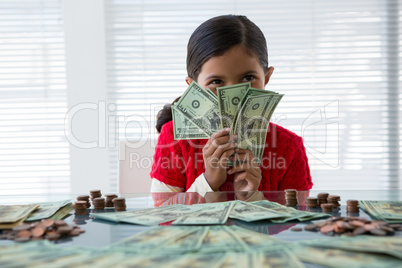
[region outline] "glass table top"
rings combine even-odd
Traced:
[[[117,223],[96,219],[91,216],[92,212],[100,213],[105,212],[113,212],[114,208],[107,208],[104,210],[96,210],[89,208],[86,215],[75,215],[73,210],[65,220],[69,224],[75,223],[87,231],[79,236],[57,241],[60,246],[82,246],[99,248],[107,246],[130,236],[151,227],[147,226],[135,225],[123,223]],[[192,204],[201,203],[222,202],[234,200],[243,200],[249,196],[258,195],[260,200],[264,199],[286,205],[285,192],[261,192],[255,193],[233,192],[213,192],[202,196],[197,193],[162,193],[152,194],[148,193],[138,194],[119,194],[119,196],[126,198],[127,210],[134,210],[176,204]],[[267,221],[247,222],[232,219],[228,219],[225,225],[237,225],[244,228],[258,232],[268,234],[285,241],[296,241],[323,237],[326,236],[318,232],[310,232],[306,231],[296,232],[291,230],[292,227],[303,227],[312,222],[294,222],[279,224],[271,223]],[[308,196],[317,196],[318,193],[325,192],[341,197],[341,206],[335,211],[329,214],[332,216],[347,216],[346,207],[346,200],[350,199],[365,200],[402,200],[402,190],[348,191],[335,191],[337,190],[325,191],[298,191],[298,200],[299,204],[296,208],[300,210],[321,211],[308,209],[305,204],[305,201]],[[83,193],[71,195],[37,196],[0,196],[0,205],[39,203],[38,202],[60,201],[66,199],[70,199],[74,201],[78,195],[82,195]],[[370,218],[361,208],[359,213],[354,213],[350,216],[358,216]],[[12,241],[0,240],[0,244],[15,243]],[[401,232],[397,232],[395,236],[402,236]]]

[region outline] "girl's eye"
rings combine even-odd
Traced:
[[[222,80],[216,79],[217,80],[213,80],[209,83],[212,84],[218,85],[223,83]]]
[[[243,78],[242,82],[247,82],[253,80],[255,77],[252,75],[247,75]]]

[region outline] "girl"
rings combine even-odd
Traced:
[[[269,124],[264,152],[260,166],[256,165],[251,151],[237,148],[234,141],[236,137],[230,134],[230,129],[222,129],[211,136],[209,140],[174,140],[172,118],[170,105],[166,105],[158,115],[156,128],[160,134],[155,151],[153,167],[151,173],[152,183],[151,192],[197,192],[202,193],[214,191],[277,191],[286,189],[309,190],[313,185],[311,179],[308,161],[302,139],[292,132],[272,123]],[[268,68],[268,55],[265,37],[259,28],[245,16],[226,15],[213,18],[200,25],[190,37],[187,50],[187,68],[188,76],[185,80],[189,84],[194,81],[204,88],[209,88],[216,94],[216,88],[250,81],[252,87],[264,90],[274,70],[273,66]],[[227,160],[240,160],[244,162],[228,169]]]

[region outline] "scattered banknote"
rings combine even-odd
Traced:
[[[38,205],[30,204],[28,205],[0,205],[0,229],[10,229],[14,227],[22,222],[35,210],[40,206]]]
[[[172,205],[131,211],[98,213],[91,213],[92,218],[116,222],[121,222],[142,225],[154,226],[163,223],[172,222],[172,225],[221,225],[226,224],[228,217],[248,222],[263,220],[279,223],[287,222],[292,220],[305,221],[329,217],[330,214],[305,211],[301,211],[272,202],[265,200],[248,203],[238,200],[234,201],[196,204],[192,205]]]
[[[238,136],[237,142],[239,148],[247,149],[253,152],[257,164],[260,165],[261,160],[265,146],[265,142],[270,119],[272,115],[283,95],[270,91],[252,88],[250,83],[245,83],[217,88],[217,96],[208,89],[204,89],[195,82],[192,82],[178,102],[172,105],[172,114],[175,139],[207,139],[214,133],[223,128],[231,128],[231,133]],[[229,165],[236,164],[230,160]]]
[[[192,225],[215,224],[225,224],[230,214],[235,203],[236,202],[228,202],[210,203],[193,205],[193,207],[197,207],[202,209],[197,211],[180,217],[175,220],[172,224],[175,225]]]
[[[71,203],[71,201],[69,200],[65,200],[61,201],[52,202],[38,203],[33,205],[39,205],[39,208],[29,215],[29,217],[24,221],[35,221],[43,219],[49,218],[64,207]]]
[[[368,201],[361,200],[359,203],[360,207],[364,210],[374,218],[378,219],[383,220],[389,223],[402,223],[402,201]]]
[[[383,237],[361,236],[355,237],[337,237],[331,238],[310,240],[304,241],[299,242],[300,246],[308,246],[324,248],[340,249],[345,250],[360,252],[373,253],[384,254],[389,255],[402,260],[402,237]]]
[[[266,208],[272,210],[283,213],[289,215],[287,216],[282,218],[278,218],[272,219],[269,221],[276,223],[282,223],[290,221],[298,220],[299,221],[309,221],[317,219],[326,218],[330,217],[330,215],[326,213],[322,213],[298,210],[291,207],[288,207],[275,202],[271,202],[267,200],[261,200],[253,202],[249,203],[252,204]]]
[[[237,201],[236,204],[230,213],[230,218],[233,218],[248,222],[255,221],[272,219],[289,217],[292,215],[282,212],[280,212],[250,203],[248,203],[241,201]]]
[[[357,268],[376,268],[378,267],[389,268],[402,267],[402,260],[394,257],[382,254],[358,252],[348,250],[324,248],[320,247],[309,247],[304,245],[302,246],[292,246],[291,250],[297,257],[299,259],[305,262],[313,263],[336,268],[340,267]],[[331,243],[330,241],[327,242]]]

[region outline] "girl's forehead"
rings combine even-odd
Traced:
[[[263,71],[263,69],[260,63],[259,59],[255,54],[251,54],[241,46],[235,46],[230,49],[220,56],[216,56],[212,57],[204,63],[201,69],[201,73],[208,76],[208,73],[225,72],[237,73],[240,75],[245,72],[254,71],[258,72]]]

